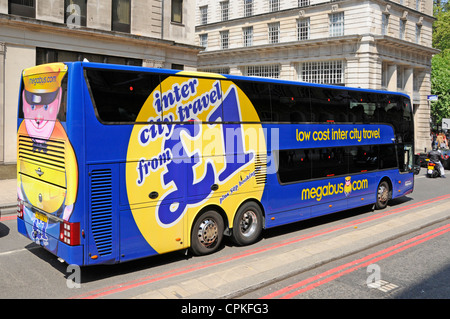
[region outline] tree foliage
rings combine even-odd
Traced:
[[[443,3],[439,1],[439,6],[435,4],[434,11],[434,15],[436,19],[433,25],[433,36],[432,41],[433,47],[441,50],[450,49],[450,3],[448,2]]]
[[[441,50],[441,52],[433,57],[432,61],[431,84],[431,94],[438,95],[439,99],[437,102],[431,102],[431,114],[436,124],[440,124],[443,118],[450,118],[450,4],[448,1],[438,0],[434,0],[434,13],[436,20],[433,26],[433,47]]]
[[[439,54],[434,56],[432,60],[431,87],[431,94],[438,95],[439,99],[437,102],[432,102],[431,109],[431,114],[435,122],[436,123],[440,124],[443,118],[450,118],[450,48],[446,49]]]

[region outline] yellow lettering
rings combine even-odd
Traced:
[[[321,201],[323,197],[340,194],[344,193],[344,183],[331,184],[331,181],[327,185],[310,188],[306,188],[302,190],[302,194],[301,196],[302,200],[316,199],[316,201]],[[351,190],[354,191],[366,189],[368,188],[368,182],[367,178],[362,180],[355,180],[351,185]]]
[[[304,141],[304,140],[308,141],[310,138],[311,132],[298,131],[298,129],[296,129],[296,140],[300,142]]]
[[[310,199],[310,189],[306,189],[308,188],[302,190],[302,200],[306,200]]]
[[[330,139],[329,137],[330,135],[330,130],[328,129],[325,131],[314,131],[312,136],[314,141],[326,141]]]

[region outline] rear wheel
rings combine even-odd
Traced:
[[[222,241],[223,237],[224,227],[224,223],[222,217],[218,212],[212,210],[204,213],[196,220],[193,226],[191,233],[191,251],[196,255],[204,255],[212,253],[218,250]]]
[[[376,210],[377,209],[383,209],[386,207],[388,202],[391,197],[391,190],[389,185],[387,181],[383,181],[378,185],[377,192],[377,197],[375,205]]]
[[[262,231],[263,223],[263,217],[262,212],[258,204],[254,202],[248,202],[241,206],[236,214],[233,224],[233,229],[232,238],[235,243],[239,245],[248,245],[253,243],[257,241]]]

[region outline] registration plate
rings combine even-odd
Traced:
[[[48,217],[45,215],[41,213],[37,212],[36,211],[35,216],[36,218],[46,223],[48,223]]]
[[[428,166],[428,170],[433,170],[434,168],[434,166]]]

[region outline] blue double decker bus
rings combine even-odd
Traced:
[[[85,265],[120,262],[187,248],[197,255],[212,253],[220,247],[224,236],[230,236],[237,245],[249,245],[258,240],[264,229],[365,205],[383,209],[391,199],[413,192],[414,123],[410,99],[405,94],[279,80],[82,62],[42,64],[23,71],[18,112],[18,231],[70,264]]]

